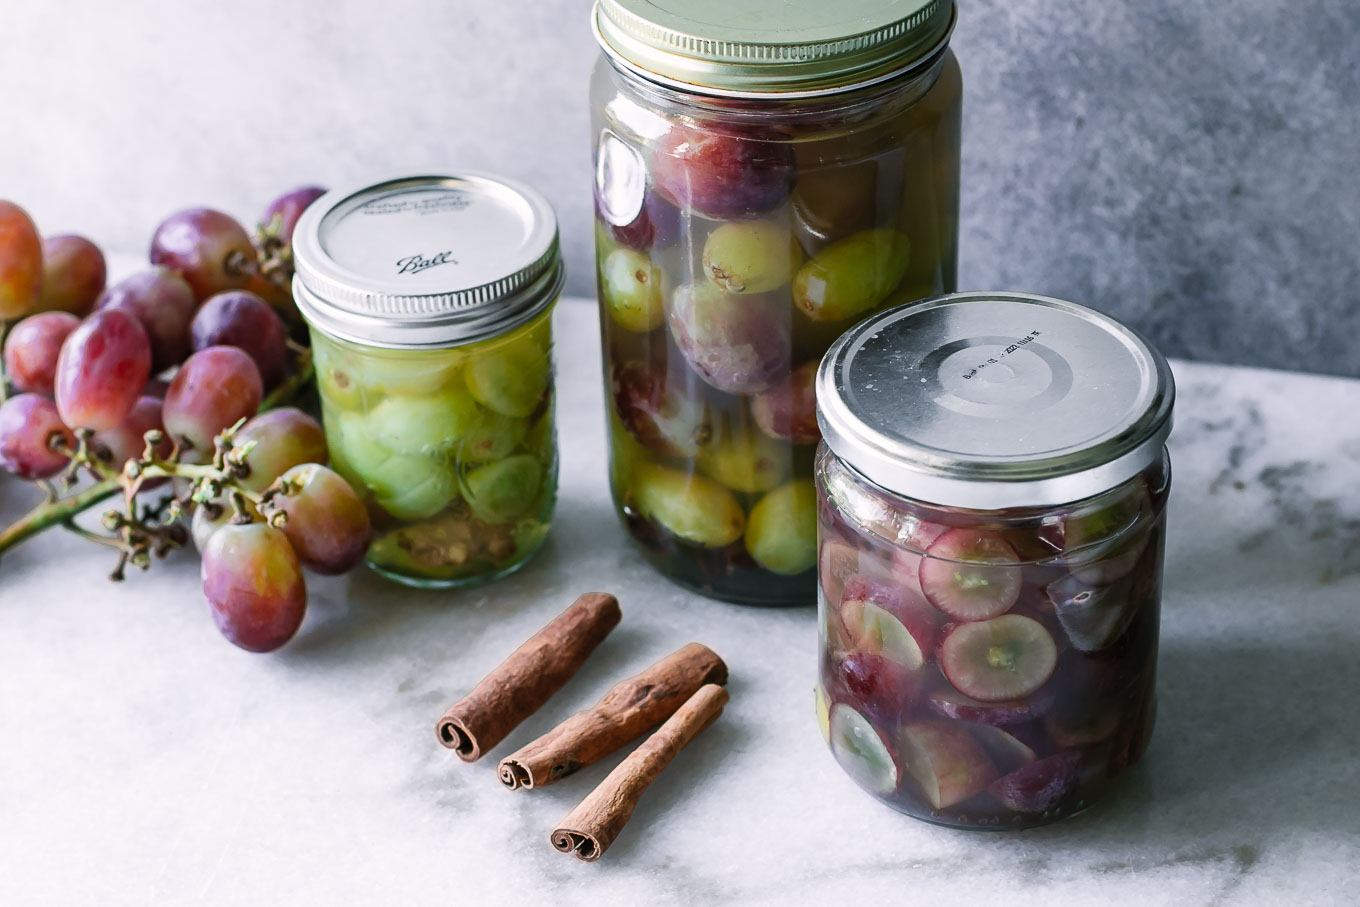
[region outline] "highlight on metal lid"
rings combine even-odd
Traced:
[[[1166,360],[1136,332],[1093,309],[1052,298],[1016,293],[960,293],[912,303],[880,313],[848,331],[826,352],[816,379],[818,419],[826,444],[836,455],[871,481],[899,495],[948,506],[984,508],[1042,506],[1081,500],[1131,478],[1158,458],[1171,427],[1175,384]]]
[[[431,348],[469,343],[502,333],[526,322],[552,303],[563,283],[556,217],[543,195],[519,181],[476,171],[441,173],[421,172],[365,181],[333,190],[314,202],[301,217],[294,235],[295,295],[302,314],[317,328],[339,338],[368,345],[395,348]]]

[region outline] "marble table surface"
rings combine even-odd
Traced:
[[[1157,729],[1148,755],[1119,792],[1085,814],[1044,830],[992,833],[950,831],[919,823],[872,802],[832,762],[813,721],[814,609],[760,610],[707,601],[658,578],[631,548],[609,505],[594,308],[571,300],[558,311],[563,462],[559,513],[548,548],[526,570],[489,588],[453,594],[404,590],[362,571],[340,579],[311,579],[309,614],[295,641],[269,657],[242,653],[218,637],[197,589],[197,558],[185,551],[120,585],[108,583],[106,553],[58,532],[34,539],[5,557],[0,580],[0,904],[707,904],[1042,903],[1195,904],[1354,903],[1360,858],[1360,640],[1360,382],[1176,362],[1179,389]],[[693,639],[715,647],[733,668],[727,713],[662,775],[602,862],[585,866],[551,849],[548,831],[622,756],[540,791],[508,793],[496,783],[493,759],[469,767],[434,742],[433,721],[500,659],[582,591],[605,588],[619,595],[625,620],[566,688],[492,753],[499,758],[595,700],[612,682]],[[0,519],[11,520],[27,506],[30,488],[0,479]]]

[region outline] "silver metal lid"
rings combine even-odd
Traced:
[[[460,345],[500,334],[526,322],[552,304],[563,283],[556,218],[544,196],[521,182],[472,170],[453,174],[404,174],[334,189],[309,206],[297,224],[293,241],[295,298],[307,322],[327,334],[366,345],[395,348],[428,348]]]
[[[1024,294],[960,293],[889,309],[849,330],[826,352],[816,379],[818,419],[826,443],[837,456],[869,480],[896,494],[940,505],[979,509],[1056,505],[1079,500],[1128,480],[1157,460],[1171,428],[1175,385],[1167,361],[1133,330],[1092,309],[1056,299]]]

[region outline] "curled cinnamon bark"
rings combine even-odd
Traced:
[[[608,755],[662,722],[705,684],[725,684],[728,674],[727,667],[719,656],[703,645],[691,643],[658,662],[640,674],[620,682],[607,693],[594,708],[574,715],[541,737],[502,760],[498,769],[501,782],[510,790],[546,786]]]
[[[525,719],[539,708],[576,673],[590,654],[620,621],[621,613],[616,597],[605,593],[588,593],[581,596],[559,616],[521,646],[477,685],[472,692],[448,709],[437,724],[437,736],[443,745],[455,751],[464,761],[474,762],[498,743]]]
[[[549,838],[555,848],[584,862],[595,862],[608,849],[626,824],[642,794],[676,754],[717,718],[729,697],[724,687],[711,684],[702,687],[653,734],[608,775],[605,780],[560,822]]]

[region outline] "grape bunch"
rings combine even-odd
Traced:
[[[89,536],[71,521],[82,509],[122,492],[125,508],[105,515],[106,541],[120,550],[116,579],[128,563],[142,568],[192,537],[202,555],[202,587],[216,625],[230,641],[249,651],[270,651],[288,642],[302,621],[306,599],[303,568],[324,574],[342,574],[362,561],[372,535],[366,505],[340,475],[330,470],[324,432],[315,417],[284,403],[305,389],[311,368],[290,290],[292,231],[301,212],[324,191],[306,186],[281,196],[268,206],[255,237],[228,214],[202,207],[176,212],[155,228],[147,268],[107,287],[104,255],[95,244],[80,236],[41,237],[24,209],[0,200],[0,468],[21,479],[42,483],[47,500],[0,534],[0,551],[52,525],[62,525]],[[150,505],[146,493],[158,487],[171,493]]]

